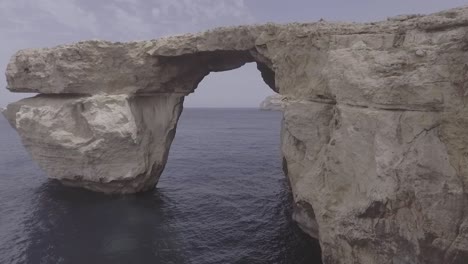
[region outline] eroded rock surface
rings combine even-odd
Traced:
[[[280,111],[286,108],[288,102],[288,98],[283,96],[279,94],[275,94],[273,95],[267,96],[261,103],[259,107],[261,110],[272,111]]]
[[[91,190],[109,193],[133,193],[152,189],[157,182],[166,162],[170,145],[175,134],[176,124],[182,110],[183,97],[179,95],[157,95],[146,96],[118,95],[73,96],[63,95],[40,95],[10,104],[4,114],[20,135],[23,143],[34,159],[51,178],[58,179],[66,185],[83,187]]]
[[[68,184],[98,191],[124,193],[141,191],[153,188],[165,164],[184,96],[194,91],[198,84],[209,72],[230,70],[255,61],[265,82],[276,92],[291,99],[284,111],[282,139],[283,168],[290,181],[295,203],[294,217],[304,231],[320,240],[325,264],[343,263],[416,264],[466,263],[468,256],[468,133],[468,112],[466,108],[468,91],[468,6],[426,16],[416,15],[397,16],[382,22],[362,24],[320,22],[307,24],[267,25],[221,28],[206,32],[132,43],[114,43],[102,41],[88,41],[51,48],[19,51],[12,59],[7,69],[8,88],[13,92],[33,92],[43,94],[9,105],[4,114],[19,133],[26,147],[38,163],[50,176]]]

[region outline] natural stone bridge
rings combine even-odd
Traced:
[[[326,23],[246,26],[217,29],[199,34],[178,36],[148,41],[125,43],[89,41],[47,49],[20,50],[12,59],[6,71],[9,90],[13,92],[32,92],[40,95],[10,104],[4,114],[20,135],[24,144],[34,159],[49,175],[65,184],[108,193],[131,193],[153,189],[164,167],[182,108],[184,96],[194,91],[201,80],[210,72],[231,70],[249,62],[256,62],[263,79],[275,91],[292,99],[284,112],[281,143],[285,172],[290,181],[296,205],[294,217],[303,229],[321,242],[324,263],[438,263],[468,263],[468,206],[467,202],[468,166],[468,111],[466,107],[468,90],[468,6],[427,16],[399,16],[386,21],[366,24]]]

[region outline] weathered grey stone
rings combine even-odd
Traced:
[[[18,132],[26,149],[30,152],[33,158],[50,177],[56,179],[67,185],[84,187],[91,190],[108,193],[133,193],[152,189],[157,182],[166,162],[170,145],[174,137],[177,121],[182,110],[183,97],[178,95],[159,94],[148,96],[114,95],[76,96],[62,95],[40,95],[10,104],[4,114],[10,123]]]
[[[426,16],[416,15],[399,16],[380,22],[363,24],[318,22],[307,24],[267,25],[221,28],[206,32],[133,43],[115,43],[100,41],[87,41],[53,48],[19,51],[12,59],[6,72],[9,89],[14,92],[34,92],[44,94],[12,104],[4,113],[20,134],[25,145],[33,157],[50,176],[65,183],[98,191],[124,193],[147,190],[155,185],[167,159],[167,153],[174,134],[183,96],[194,91],[201,80],[210,72],[234,69],[248,62],[256,62],[264,80],[272,89],[289,99],[284,111],[281,141],[284,171],[290,181],[295,203],[294,218],[305,232],[320,240],[324,263],[396,264],[409,263],[414,264],[465,263],[468,258],[468,112],[466,108],[468,91],[468,6]]]
[[[283,96],[279,94],[275,94],[273,95],[267,96],[261,103],[259,107],[261,110],[274,111],[279,111],[283,110],[286,106],[288,102],[288,98]]]

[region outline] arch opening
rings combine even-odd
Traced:
[[[274,77],[267,66],[251,61],[230,71],[226,70],[213,71],[204,78],[184,101],[184,109],[177,126],[177,132],[171,147],[166,168],[158,184],[158,190],[167,190],[170,195],[190,196],[182,199],[180,207],[188,217],[184,226],[190,226],[191,232],[199,234],[200,240],[190,242],[202,248],[206,248],[205,242],[210,241],[212,252],[225,247],[234,253],[247,248],[245,260],[259,259],[266,263],[274,263],[283,262],[286,258],[288,263],[321,263],[320,247],[318,241],[303,233],[291,217],[294,204],[287,177],[283,174],[280,149],[280,131],[282,115],[280,111],[268,112],[258,110],[259,100],[253,105],[238,105],[244,109],[227,109],[216,103],[223,98],[212,97],[204,101],[198,101],[218,89],[219,93],[235,99],[248,97],[247,90],[254,94],[257,90],[271,93],[270,87],[275,83],[267,80]],[[242,86],[251,83],[246,89],[235,89],[236,84]],[[237,256],[225,255],[231,257],[223,262],[232,262]],[[201,107],[200,103],[205,103],[210,109]],[[259,79],[258,68],[263,69],[259,72],[264,75]],[[232,96],[232,91],[238,93],[238,97]],[[205,226],[207,222],[211,222],[210,227]],[[200,254],[205,254],[201,249]]]
[[[170,76],[166,82],[162,85],[167,90],[161,89],[157,92],[169,92],[192,93],[198,86],[201,81],[208,75],[213,72],[221,72],[233,70],[241,67],[246,64],[255,62],[258,70],[259,70],[263,80],[274,92],[279,93],[275,83],[275,73],[271,66],[273,64],[266,58],[265,58],[255,50],[219,50],[217,51],[207,51],[181,55],[177,56],[158,56],[158,63],[164,66],[165,71],[162,73],[166,76]],[[138,93],[148,93],[153,88],[149,87],[148,89],[141,89]]]

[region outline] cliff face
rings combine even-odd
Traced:
[[[101,41],[89,41],[47,49],[23,50],[14,55],[6,71],[9,88],[12,92],[35,92],[41,95],[10,104],[4,114],[21,136],[24,144],[38,163],[50,176],[67,184],[110,193],[125,193],[142,191],[153,188],[164,167],[182,106],[183,96],[194,91],[198,84],[209,72],[231,70],[249,62],[256,62],[263,79],[275,92],[292,99],[284,111],[281,140],[284,170],[291,183],[295,204],[294,218],[304,230],[321,241],[324,263],[465,263],[468,258],[468,139],[468,111],[466,107],[468,90],[468,7],[445,11],[427,16],[398,16],[387,21],[365,24],[325,23],[247,26],[217,29],[199,34],[179,36],[133,43],[113,43]]]

